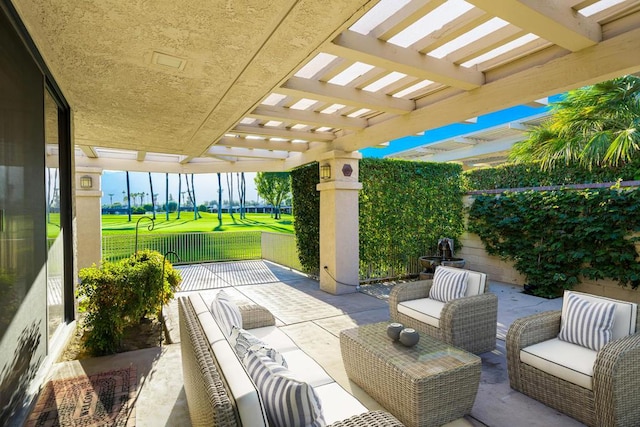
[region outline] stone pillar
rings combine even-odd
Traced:
[[[76,205],[77,261],[77,268],[90,267],[93,263],[100,265],[102,256],[101,245],[102,241],[101,224],[101,200],[102,196],[101,185],[101,180],[102,168],[77,167],[75,175]]]
[[[362,184],[358,181],[359,160],[362,156],[357,152],[350,152],[332,151],[325,154],[319,161],[320,173],[320,183],[316,186],[320,194],[320,290],[333,294],[355,293],[359,284],[359,192],[362,188]],[[330,177],[322,176],[325,169],[330,166]]]

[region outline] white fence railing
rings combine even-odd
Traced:
[[[157,251],[164,254],[172,251],[178,254],[180,263],[193,263],[265,259],[296,270],[303,271],[298,255],[295,235],[291,234],[254,231],[255,232],[235,232],[185,233],[167,234],[145,233],[138,236],[138,250],[148,249]],[[364,282],[416,275],[421,270],[416,256],[406,260],[402,258],[382,261],[376,265],[360,263],[360,280]],[[115,261],[126,258],[135,252],[135,235],[105,235],[102,240],[103,259],[111,261]],[[178,263],[177,259],[170,257],[171,262]]]

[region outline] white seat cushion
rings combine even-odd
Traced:
[[[221,340],[226,341],[225,334],[215,320],[213,315],[199,294],[195,294],[188,297],[193,306],[194,310],[195,310],[201,325],[203,329],[207,340],[210,345]]]
[[[313,388],[321,402],[324,419],[327,425],[331,424],[335,422],[344,420],[352,416],[364,413],[368,411],[366,407],[344,389],[336,382]]]
[[[249,330],[253,335],[271,347],[282,353],[299,349],[298,347],[289,336],[275,326],[266,326],[268,327],[255,328]]]
[[[411,300],[400,302],[397,308],[399,312],[429,325],[439,328],[439,322],[442,309],[446,303],[428,298],[420,298],[422,299]]]
[[[308,383],[313,387],[315,387],[334,382],[334,380],[313,358],[306,354],[303,350],[298,349],[283,353],[282,355],[286,362],[289,370],[299,379]]]
[[[254,384],[234,351],[226,340],[218,341],[211,346],[220,369],[219,373],[224,377],[232,396],[236,403],[237,411],[243,425],[252,426],[265,426],[266,415],[263,408],[261,398]]]
[[[592,390],[592,385],[593,369],[597,354],[597,352],[588,348],[554,338],[522,349],[520,352],[520,360],[525,363],[549,374],[567,381],[590,390]]]

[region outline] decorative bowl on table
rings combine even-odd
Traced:
[[[404,327],[401,323],[390,323],[387,327],[387,335],[394,341],[398,341],[400,337],[400,334]]]
[[[399,339],[400,343],[407,347],[411,347],[417,344],[419,340],[419,333],[415,329],[411,328],[404,328],[399,335]]]

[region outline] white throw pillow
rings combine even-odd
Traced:
[[[231,336],[232,327],[242,328],[242,317],[240,311],[235,303],[231,299],[227,293],[223,290],[220,290],[217,294],[211,305],[210,311],[211,311],[218,324],[227,337]]]
[[[561,340],[589,348],[596,351],[600,350],[605,344],[611,340],[614,318],[615,304],[606,302],[592,302],[571,293],[567,295],[565,316],[562,320],[562,326],[558,338]]]
[[[265,407],[270,425],[275,426],[298,427],[320,427],[326,425],[322,412],[320,400],[311,385],[295,378],[293,374],[286,368],[267,357],[249,349],[245,357],[247,371],[255,383]]]
[[[429,293],[429,298],[445,303],[462,297],[466,294],[468,276],[468,272],[465,270],[454,271],[437,267],[434,274],[432,286]]]

